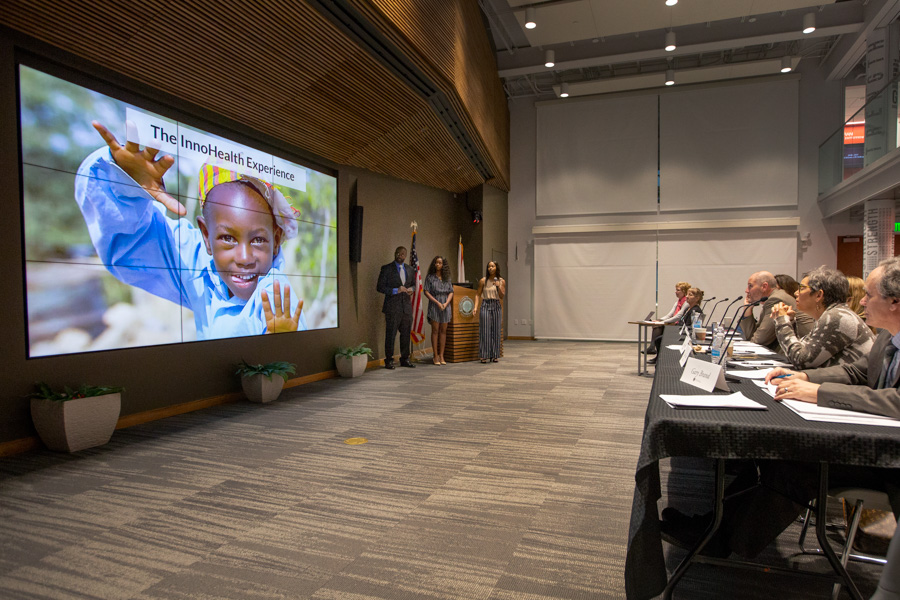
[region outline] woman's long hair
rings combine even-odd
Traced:
[[[450,265],[446,259],[439,255],[434,257],[429,267],[427,274],[430,275],[437,275],[437,270],[436,263],[438,259],[442,259],[442,269],[439,276],[442,281],[451,281],[451,276]]]
[[[495,261],[489,261],[486,266],[485,277],[486,282],[490,277],[489,268],[492,263],[494,264],[496,269],[495,272],[495,277],[499,278],[502,277],[500,271],[499,263]]]

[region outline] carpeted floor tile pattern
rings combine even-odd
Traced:
[[[361,378],[328,380],[287,390],[270,405],[232,404],[118,431],[109,445],[70,456],[41,451],[0,460],[0,599],[236,599],[399,600],[404,599],[555,600],[624,598],[623,569],[634,476],[651,379],[636,376],[633,344],[509,341],[499,364],[419,365],[418,369],[372,370]],[[685,579],[679,598],[756,598],[777,589],[779,598],[827,598],[827,587],[700,566]],[[678,476],[664,479],[674,501],[684,506],[701,499],[709,478],[703,465],[690,464],[683,470],[673,461]],[[780,546],[769,553],[777,562],[793,552]],[[863,584],[871,591],[878,575],[862,571]],[[356,447],[342,442],[352,436],[370,440]]]

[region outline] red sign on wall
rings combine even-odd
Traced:
[[[853,123],[844,125],[844,144],[857,144],[864,143],[865,137],[865,123]]]

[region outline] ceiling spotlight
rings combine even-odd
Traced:
[[[536,12],[534,7],[528,7],[526,10],[525,29],[532,29],[536,28],[535,16]]]
[[[550,49],[545,51],[545,67],[550,68],[555,67],[555,54],[554,50]]]
[[[565,82],[563,82],[560,86],[560,88],[559,97],[564,98],[565,98],[569,97],[569,84]]]
[[[784,56],[781,61],[781,70],[780,68],[781,73],[789,73],[792,69],[792,58],[789,56]]]
[[[670,31],[666,33],[665,40],[665,50],[668,52],[674,51],[676,48],[675,33],[674,31]]]
[[[667,69],[666,72],[666,78],[665,85],[668,86],[674,85],[675,81],[674,80],[674,70],[672,69]]]
[[[803,20],[803,28],[802,33],[807,34],[811,33],[816,30],[815,19],[815,14],[811,12],[804,15]]]
[[[665,2],[666,6],[673,6],[677,4],[678,2],[678,0],[666,0]]]

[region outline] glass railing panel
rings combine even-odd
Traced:
[[[819,148],[818,193],[822,194],[898,147],[898,137],[900,133],[898,126],[898,86],[900,80],[895,79],[877,94],[867,101],[865,105],[822,143]]]

